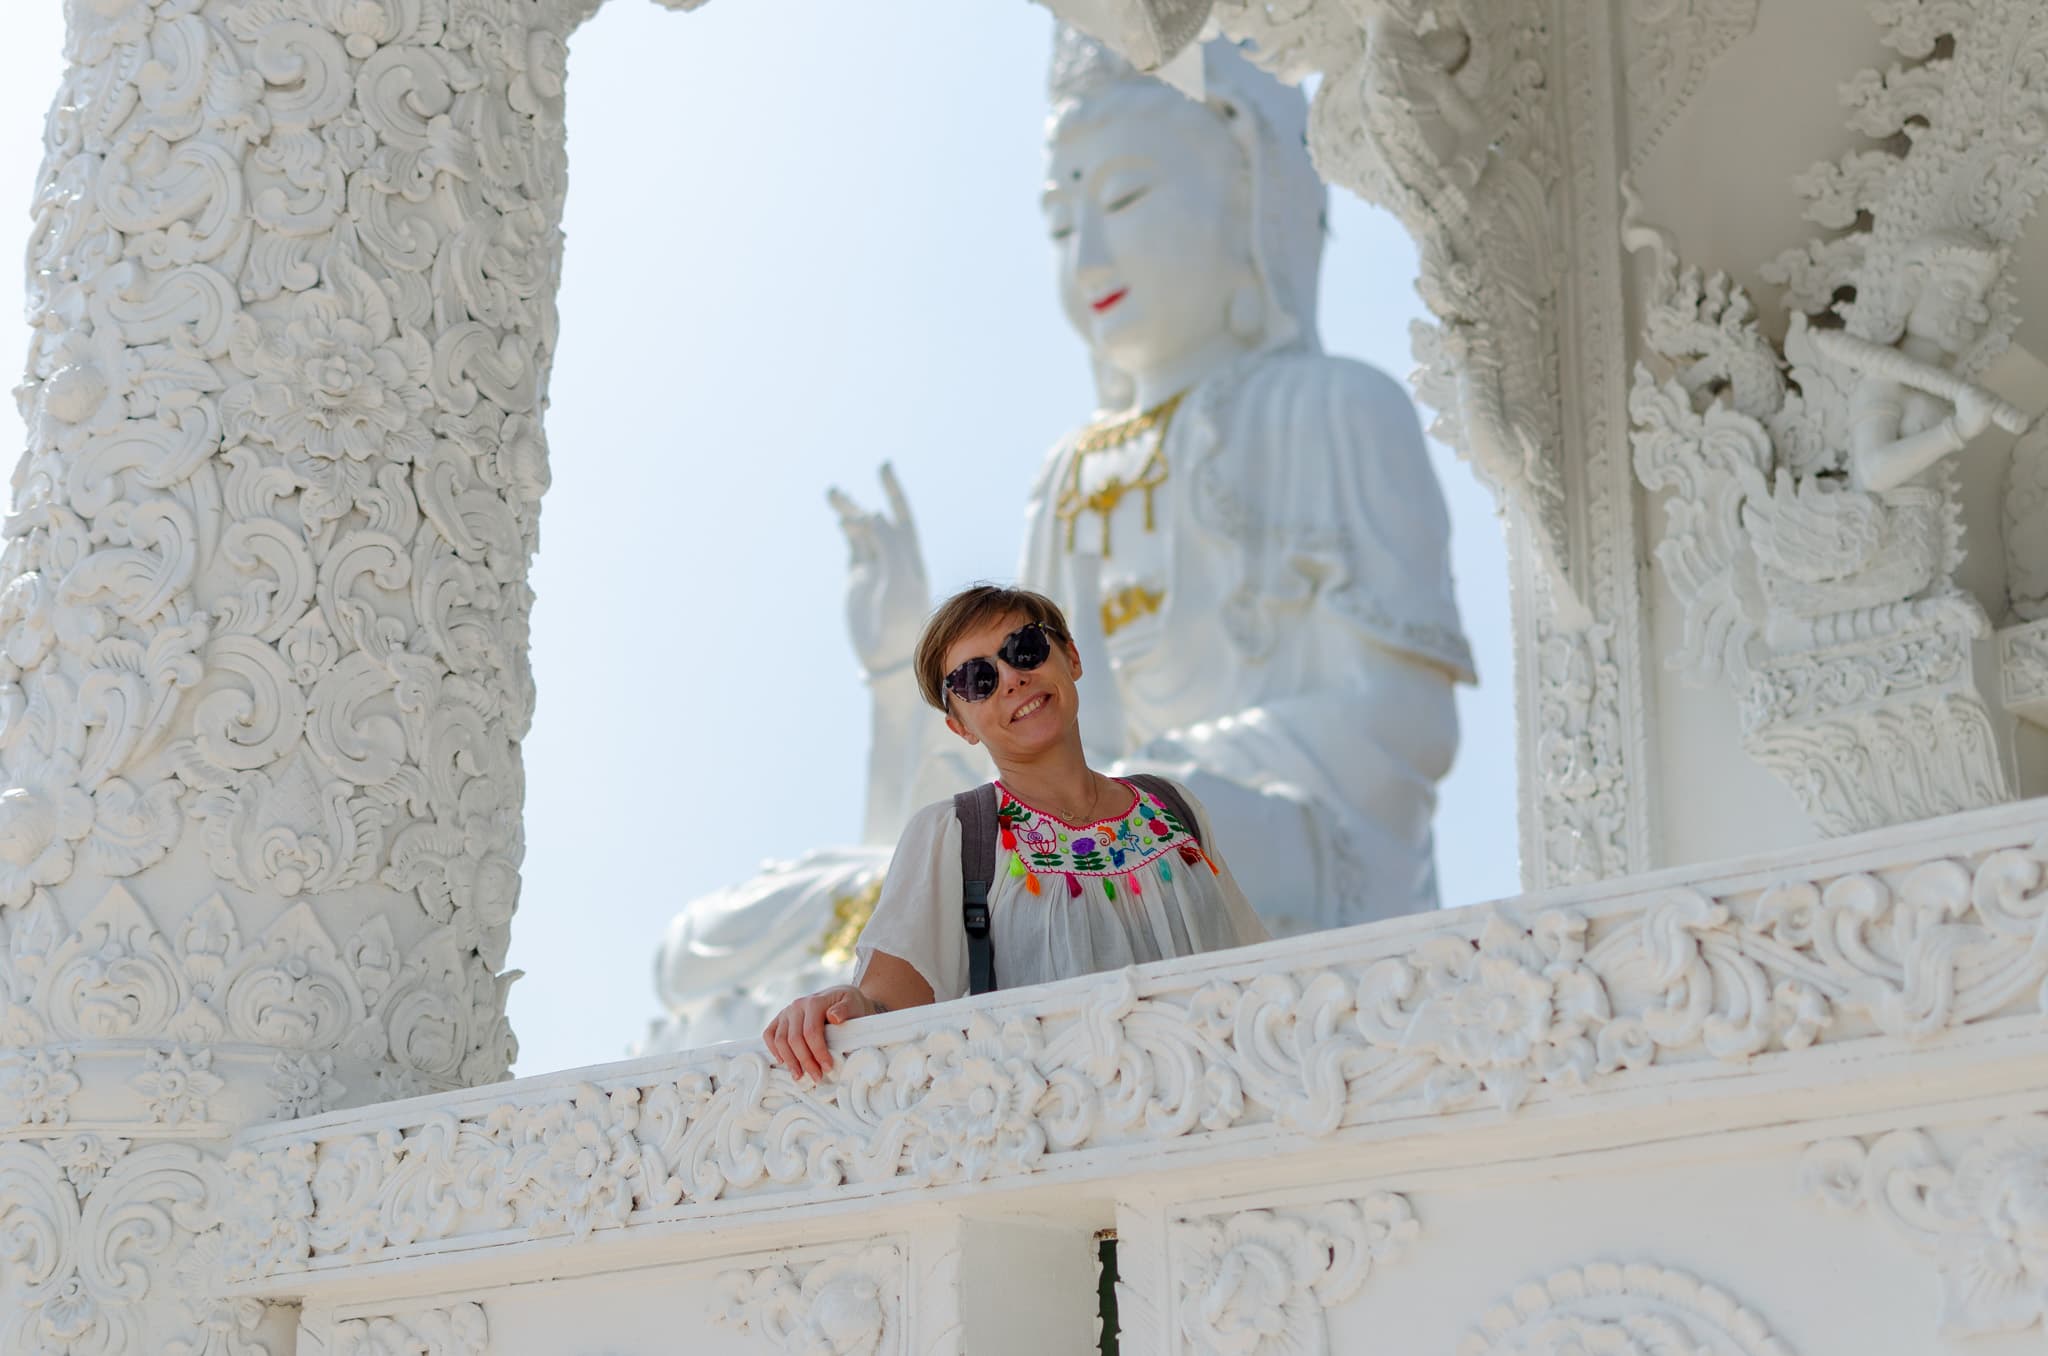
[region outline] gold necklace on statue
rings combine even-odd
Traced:
[[[1156,531],[1154,493],[1167,482],[1168,468],[1163,452],[1171,421],[1183,397],[1178,393],[1162,403],[1135,415],[1090,426],[1076,441],[1068,486],[1061,492],[1054,513],[1065,528],[1065,547],[1070,554],[1075,548],[1078,521],[1083,513],[1092,511],[1100,518],[1101,556],[1106,559],[1111,555],[1111,519],[1125,496],[1135,490],[1144,494],[1144,530]],[[1092,491],[1082,490],[1082,472],[1089,455],[1122,446],[1156,430],[1158,435],[1152,451],[1133,481],[1114,475]]]

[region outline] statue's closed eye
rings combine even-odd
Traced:
[[[1109,212],[1118,212],[1132,205],[1143,197],[1149,191],[1147,187],[1137,187],[1121,194],[1106,204],[1105,210]]]

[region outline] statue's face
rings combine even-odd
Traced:
[[[1993,261],[1956,251],[1941,255],[1924,265],[1925,273],[1906,324],[1908,332],[1932,340],[1949,353],[1959,353],[1971,343],[1991,317],[1984,299],[1994,278]]]
[[[1124,98],[1100,118],[1084,113],[1057,131],[1049,149],[1043,208],[1055,249],[1061,301],[1068,317],[1098,356],[1126,374],[1150,370],[1208,343],[1227,331],[1231,292],[1251,276],[1246,171],[1240,155],[1214,113],[1162,88],[1156,97]]]

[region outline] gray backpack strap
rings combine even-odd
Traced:
[[[997,821],[996,789],[992,782],[954,796],[955,812],[961,826],[961,861],[963,881],[963,920],[968,941],[971,994],[982,994],[996,989],[989,902],[996,867]]]
[[[1167,778],[1153,774],[1133,773],[1126,780],[1154,796],[1199,845],[1201,841],[1200,827],[1185,798],[1177,786]]]

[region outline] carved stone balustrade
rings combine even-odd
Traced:
[[[223,1266],[234,1301],[303,1304],[300,1351],[426,1351],[509,1356],[669,1352],[681,1330],[699,1353],[1034,1353],[1093,1349],[1095,1229],[1117,1229],[1123,1351],[1169,1353],[1678,1351],[1767,1356],[1841,1351],[2002,1355],[2039,1349],[2048,1280],[2030,1240],[2048,1184],[2048,807],[2036,801],[1752,860],[1456,910],[870,1019],[837,1032],[840,1065],[821,1086],[796,1083],[749,1046],[724,1046],[250,1129],[228,1162],[245,1191],[200,1246]]]

